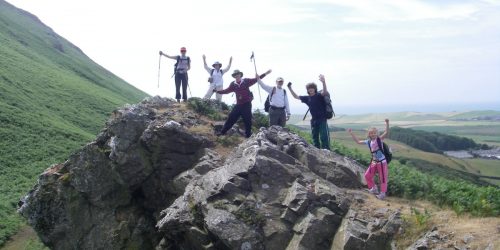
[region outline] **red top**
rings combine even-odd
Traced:
[[[235,92],[236,96],[237,104],[242,104],[253,101],[252,100],[252,96],[250,95],[250,91],[249,87],[253,85],[257,82],[257,78],[249,79],[251,78],[243,78],[239,84],[234,81],[230,83],[229,87],[223,90],[217,91],[216,92],[220,94],[227,94],[233,92]]]

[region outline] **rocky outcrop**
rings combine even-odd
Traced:
[[[214,140],[192,128],[210,125],[194,113],[169,100],[156,97],[116,111],[104,129],[94,141],[72,156],[64,163],[52,166],[41,175],[36,186],[21,202],[20,212],[35,229],[45,244],[54,249],[311,249],[331,249],[335,235],[348,241],[358,241],[362,249],[384,248],[396,231],[397,213],[389,220],[381,219],[359,225],[355,209],[351,204],[357,200],[344,188],[358,188],[362,186],[362,169],[353,161],[337,154],[312,147],[300,137],[280,127],[263,128],[241,144],[224,160],[214,149]],[[350,231],[357,238],[342,236],[338,233]]]
[[[379,250],[391,249],[391,240],[401,227],[403,223],[399,210],[392,210],[384,207],[373,210],[373,208],[368,207],[364,204],[367,199],[366,195],[353,193],[354,203],[348,213],[345,217],[342,224],[336,233],[331,250],[340,249],[351,250],[364,249]]]

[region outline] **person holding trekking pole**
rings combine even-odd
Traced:
[[[217,136],[224,135],[236,123],[240,116],[242,117],[245,125],[245,137],[248,138],[251,136],[252,116],[252,105],[253,95],[249,88],[257,82],[259,78],[263,78],[272,71],[270,70],[260,76],[256,74],[256,78],[243,78],[243,73],[238,70],[234,70],[232,76],[235,80],[229,84],[227,88],[223,90],[218,90],[214,89],[214,92],[221,94],[227,94],[233,92],[236,94],[236,103],[230,113],[221,131],[217,133]]]
[[[299,96],[293,91],[291,81],[287,85],[290,92],[294,98],[299,100],[304,103],[309,107],[312,118],[310,123],[311,125],[311,129],[312,137],[314,145],[318,148],[330,150],[330,141],[329,130],[327,122],[327,118],[326,105],[324,96],[329,95],[326,84],[324,75],[319,75],[319,80],[322,82],[323,88],[321,92],[318,92],[317,86],[314,82],[306,84],[306,88],[308,95],[306,96]]]
[[[174,56],[170,56],[160,51],[159,54],[171,59],[176,60],[176,64],[174,66],[174,71],[176,90],[176,94],[175,98],[179,103],[181,98],[180,88],[182,84],[182,98],[185,102],[187,99],[188,76],[187,72],[190,70],[190,58],[186,54],[186,47],[181,47],[180,51],[181,55]]]
[[[210,84],[209,88],[205,96],[204,95],[204,99],[210,99],[214,92],[214,88],[216,90],[223,90],[223,74],[225,74],[230,69],[232,62],[232,57],[230,57],[228,66],[226,68],[222,69],[221,70],[222,65],[221,63],[217,61],[212,64],[213,68],[209,68],[206,62],[206,57],[207,56],[203,55],[204,68],[210,75],[208,81]],[[216,94],[216,99],[221,102],[222,96],[221,94],[220,94]]]
[[[265,111],[269,113],[269,126],[277,125],[283,127],[286,125],[286,121],[290,118],[290,111],[288,99],[286,92],[283,88],[284,79],[281,77],[276,78],[276,86],[272,87],[266,84],[259,79],[258,80],[259,85],[267,92],[269,93],[266,103]]]

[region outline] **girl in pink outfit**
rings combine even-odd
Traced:
[[[387,161],[381,148],[379,148],[379,145],[382,145],[383,141],[389,132],[389,120],[385,118],[386,127],[385,131],[382,135],[378,136],[378,131],[374,126],[368,130],[368,140],[360,140],[352,133],[352,129],[348,129],[349,134],[350,134],[355,142],[362,145],[364,144],[367,145],[370,150],[372,155],[372,159],[370,164],[364,175],[367,183],[368,188],[370,193],[376,194],[376,197],[380,199],[384,199],[387,191],[388,173]],[[381,189],[382,192],[378,193],[377,187],[374,183],[373,179],[376,173],[378,173]]]

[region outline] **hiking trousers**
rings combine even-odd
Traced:
[[[204,98],[205,99],[210,99],[211,97],[215,92],[213,91],[214,89],[218,91],[223,90],[223,85],[216,85],[215,83],[211,83],[208,90],[205,95]],[[216,93],[216,100],[221,101],[222,98],[222,94],[220,94]]]
[[[311,120],[312,139],[313,139],[314,146],[321,149],[326,149],[330,150],[330,139],[328,126],[327,121],[326,119],[322,120]]]
[[[251,111],[252,107],[251,102],[247,102],[247,103],[240,104],[236,104],[230,113],[225,123],[221,132],[221,134],[225,134],[228,130],[232,128],[233,126],[238,120],[240,116],[242,117],[244,122],[245,128],[245,135],[248,139],[251,135],[252,117],[252,113]]]
[[[175,76],[176,94],[176,99],[179,100],[181,99],[181,95],[180,90],[181,84],[182,86],[182,99],[187,100],[187,94],[188,78],[188,74],[186,73],[176,73]]]
[[[380,162],[376,161],[372,161],[369,166],[364,175],[368,188],[370,189],[375,186],[374,182],[373,180],[376,173],[378,173],[379,180],[380,184],[380,191],[386,193],[387,191],[388,175],[388,171],[387,162],[388,161],[384,160]]]
[[[270,126],[277,125],[283,127],[285,127],[286,123],[286,115],[285,108],[274,108],[272,105],[269,109],[269,124]]]

